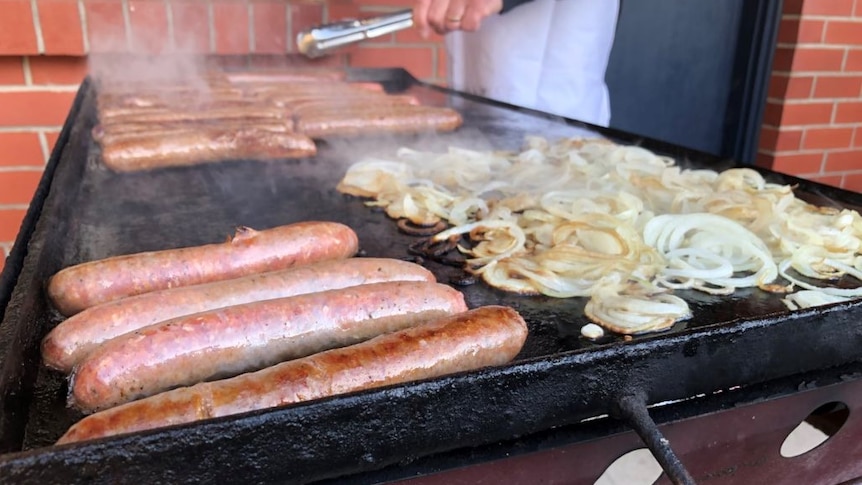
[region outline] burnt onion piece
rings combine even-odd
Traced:
[[[406,218],[402,218],[397,221],[397,226],[400,231],[406,234],[414,236],[431,236],[440,232],[447,228],[447,224],[443,221],[438,221],[433,224],[416,224]]]

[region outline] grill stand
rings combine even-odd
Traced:
[[[669,442],[663,435],[649,413],[644,393],[638,392],[637,393],[624,395],[617,399],[615,409],[619,415],[641,438],[673,484],[678,485],[695,485],[695,481],[671,448]]]

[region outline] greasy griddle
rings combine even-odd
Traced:
[[[313,480],[374,469],[436,452],[513,438],[609,412],[619,394],[641,391],[650,402],[684,398],[729,387],[844,363],[862,357],[859,303],[842,304],[790,314],[777,296],[748,288],[725,298],[680,290],[695,316],[663,333],[636,336],[630,341],[611,336],[594,343],[580,337],[585,298],[518,297],[478,283],[459,287],[470,307],[492,304],[511,305],[526,318],[530,332],[524,349],[511,365],[423,382],[161,430],[61,447],[50,446],[81,415],[65,407],[67,388],[64,377],[39,365],[36,344],[61,318],[47,306],[42,285],[47,277],[65,266],[116,255],[223,241],[239,224],[260,229],[306,220],[329,220],[345,223],[358,232],[362,256],[411,259],[406,248],[420,239],[399,232],[393,219],[334,189],[349,164],[368,154],[392,155],[398,146],[441,151],[450,145],[481,149],[518,149],[525,135],[537,134],[552,138],[592,133],[673,156],[683,167],[730,168],[733,162],[624,133],[580,124],[419,83],[401,69],[350,70],[350,79],[383,82],[388,91],[413,94],[424,104],[455,107],[464,117],[464,127],[454,134],[330,140],[319,145],[319,154],[311,159],[264,162],[236,161],[127,174],[111,173],[101,164],[99,150],[89,134],[96,121],[93,84],[85,82],[78,97],[80,109],[67,122],[68,141],[53,156],[52,184],[3,323],[0,357],[4,372],[2,386],[19,387],[0,433],[0,442],[10,454],[0,456],[0,474],[51,481],[96,478],[132,482],[155,473],[174,479],[221,479],[226,471],[251,480]],[[798,184],[797,194],[813,203],[857,208],[862,202],[859,195],[763,170],[769,181]],[[441,282],[456,284],[466,276],[460,268],[424,260]]]

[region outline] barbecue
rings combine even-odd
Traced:
[[[0,283],[0,302],[7,303],[0,331],[0,386],[5,406],[0,425],[0,475],[12,481],[140,483],[147,480],[336,483],[458,483],[483,478],[501,483],[534,483],[538,480],[590,483],[613,458],[646,442],[672,483],[793,477],[804,482],[848,480],[862,474],[862,466],[849,458],[861,447],[852,437],[862,426],[853,417],[862,396],[860,302],[853,299],[791,312],[780,299],[749,287],[736,292],[733,298],[693,292],[684,294],[695,318],[677,321],[662,333],[624,336],[608,332],[596,338],[581,337],[586,299],[522,295],[501,291],[480,282],[459,286],[467,277],[461,265],[426,259],[419,261],[442,283],[456,284],[469,307],[509,306],[524,316],[529,332],[520,353],[511,362],[467,372],[241,414],[59,446],[54,443],[84,415],[66,405],[68,387],[64,375],[41,365],[38,344],[63,318],[51,308],[44,285],[50,276],[73,264],[127,254],[220,242],[238,224],[261,230],[312,219],[339,222],[356,231],[362,257],[412,259],[409,249],[428,237],[403,230],[383,212],[370,210],[361,199],[335,190],[350,164],[365,156],[390,154],[398,147],[440,151],[450,148],[518,150],[527,134],[550,138],[603,136],[616,143],[640,146],[674,159],[683,168],[729,169],[734,162],[614,130],[597,128],[421,83],[401,69],[348,69],[344,82],[379,83],[388,94],[407,95],[426,108],[455,110],[464,121],[456,131],[327,137],[317,140],[314,156],[263,161],[228,157],[212,163],[119,173],[106,167],[92,129],[98,124],[99,85],[89,80],[82,85]],[[827,447],[842,468],[805,468],[767,453],[755,442],[742,451],[728,451],[720,464],[709,461],[715,450],[704,449],[702,433],[709,431],[718,443],[733,443],[754,432],[751,417],[781,397],[784,411],[767,415],[772,440],[822,403],[844,401],[851,417]],[[813,204],[860,210],[861,195],[760,169],[767,182],[794,186],[797,196]]]

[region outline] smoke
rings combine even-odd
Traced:
[[[98,28],[90,24],[90,40],[92,52],[89,57],[89,69],[92,76],[104,86],[145,86],[185,84],[200,90],[207,90],[211,84],[207,74],[213,66],[207,55],[211,51],[212,41],[210,33],[211,6],[210,2],[196,2],[136,0],[116,1],[115,7],[122,13],[122,22],[99,19],[106,12],[89,11],[88,21],[98,22]]]

